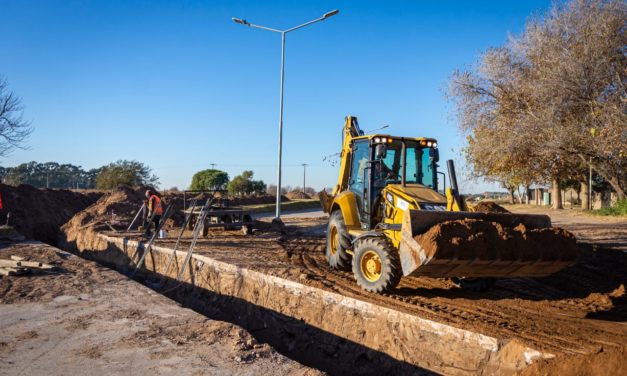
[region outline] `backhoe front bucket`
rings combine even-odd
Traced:
[[[405,213],[402,225],[400,246],[399,250],[403,274],[437,277],[484,277],[547,276],[573,264],[576,260],[578,253],[574,236],[565,230],[551,227],[550,217],[543,215],[531,215],[465,212],[409,210]]]

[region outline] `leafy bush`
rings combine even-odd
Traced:
[[[159,179],[152,172],[151,168],[137,161],[120,160],[102,167],[101,170],[96,179],[96,187],[99,189],[111,189],[115,188],[119,185],[128,185],[134,187],[145,185],[158,185]]]
[[[627,216],[627,199],[622,199],[624,200],[617,201],[616,204],[610,207],[604,208],[597,210],[593,210],[591,213],[598,215],[605,216]]]
[[[207,169],[198,172],[193,176],[192,181],[190,188],[192,190],[224,190],[229,182],[229,177],[227,173],[223,171],[214,169]]]
[[[239,196],[254,194],[261,194],[265,193],[266,189],[266,185],[263,181],[259,180],[259,181],[252,180],[253,175],[253,171],[244,171],[241,175],[234,177],[232,181],[228,183],[227,187],[229,194]]]

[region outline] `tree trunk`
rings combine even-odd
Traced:
[[[561,192],[559,185],[559,180],[557,179],[553,179],[552,184],[552,209],[563,209],[562,201]]]
[[[531,204],[530,203],[530,199],[531,193],[530,185],[525,185],[525,194],[526,198],[525,200],[527,205]]]
[[[580,192],[581,206],[582,210],[588,210],[590,209],[589,192],[589,183],[587,178],[580,182]]]
[[[510,196],[510,202],[512,205],[515,204],[515,196],[514,194],[515,190],[509,190]]]
[[[578,154],[584,163],[588,165],[607,182],[610,184],[615,191],[617,195],[618,200],[626,199],[626,192],[627,188],[621,186],[619,179],[615,176],[609,173],[603,168],[599,165],[591,161],[584,156],[580,154]]]

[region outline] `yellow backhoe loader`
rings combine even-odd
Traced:
[[[338,182],[330,195],[324,191],[319,194],[324,211],[329,214],[326,253],[327,260],[332,267],[347,270],[351,268],[358,284],[367,291],[382,293],[394,289],[403,276],[452,277],[460,286],[478,290],[488,288],[495,277],[513,276],[546,276],[574,263],[577,256],[574,236],[562,230],[553,233],[549,216],[471,212],[459,193],[452,160],[447,162],[450,184],[443,195],[439,191],[438,170],[439,153],[436,139],[399,137],[382,134],[363,135],[356,117],[348,116],[345,120]],[[456,234],[450,234],[446,248],[436,241],[437,247],[428,247],[416,240],[435,226],[461,220],[470,230],[471,247],[457,246]],[[500,244],[488,244],[480,224],[496,226]],[[554,241],[560,246],[550,252],[543,252],[543,243]],[[514,227],[518,232],[505,232]],[[548,234],[542,229],[552,229]]]

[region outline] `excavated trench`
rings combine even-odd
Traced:
[[[537,280],[517,279],[500,281],[489,294],[462,293],[441,280],[426,278],[405,278],[395,293],[378,296],[365,293],[356,287],[350,273],[333,271],[325,264],[323,254],[324,240],[314,236],[280,236],[263,232],[252,237],[245,237],[226,232],[213,235],[199,244],[181,283],[174,279],[185,255],[177,252],[175,267],[165,272],[165,265],[174,248],[171,240],[160,241],[146,259],[146,265],[135,277],[159,292],[212,318],[235,323],[247,329],[259,340],[270,344],[285,355],[302,363],[335,374],[345,373],[444,374],[510,374],[525,368],[533,359],[570,356],[618,349],[626,340],[624,274],[607,269],[607,264],[619,269],[625,266],[624,254],[588,253],[591,262],[569,269],[557,276]],[[143,251],[142,243],[133,240],[136,234],[110,233],[111,227],[124,228],[141,203],[141,192],[122,189],[102,197],[97,203],[78,213],[63,227],[59,240],[60,247],[124,273],[132,272],[132,263]],[[113,211],[127,223],[111,221]],[[187,242],[179,249],[187,249]]]
[[[177,252],[172,268],[166,272],[166,266],[173,250],[163,246],[155,246],[145,259],[145,268],[139,276],[146,284],[189,307],[214,318],[235,323],[243,327],[259,340],[269,343],[280,352],[306,365],[334,374],[356,373],[363,374],[429,374],[436,373],[464,375],[469,374],[510,374],[525,367],[534,359],[553,356],[528,347],[517,341],[505,341],[475,332],[461,329],[417,316],[287,279],[195,254],[180,283],[174,280],[185,258],[185,252]],[[81,232],[76,238],[70,238],[65,246],[86,257],[108,265],[122,272],[132,274],[134,263],[143,252],[143,243],[128,238]],[[165,283],[158,285],[165,277]]]

